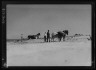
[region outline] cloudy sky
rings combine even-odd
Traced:
[[[50,5],[52,4],[46,5],[21,5],[17,4],[19,5],[7,5],[7,19],[6,17],[7,21],[7,38],[9,39],[16,38],[20,38],[20,36],[22,33],[25,38],[29,35],[32,34],[37,34],[39,32],[41,33],[41,37],[45,31],[46,32],[49,29],[51,33],[54,32],[67,29],[69,30],[69,35],[72,35],[76,33],[89,34],[91,34],[91,5],[85,5],[81,4],[74,5],[67,4],[69,5]]]

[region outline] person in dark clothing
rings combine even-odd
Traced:
[[[46,42],[46,39],[47,35],[45,31],[44,36],[44,42]]]
[[[47,36],[47,42],[50,42],[50,34],[48,29]]]

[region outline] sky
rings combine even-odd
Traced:
[[[90,34],[91,36],[91,5],[85,5],[81,4],[80,6],[80,4],[74,5],[71,4],[63,5],[64,4],[60,5],[58,4],[52,5],[51,4],[47,5],[49,4],[45,5],[47,4],[43,5],[45,4],[37,5],[39,4],[35,5],[36,4],[31,5],[31,4],[26,5],[22,5],[16,4],[18,5],[14,4],[16,5],[9,4],[8,6],[7,4],[7,8],[6,15],[7,13],[6,17],[7,16],[6,20],[7,22],[6,21],[7,29],[7,39],[16,39],[20,38],[21,34],[23,34],[23,37],[26,38],[27,38],[28,35],[33,35],[39,33],[41,33],[41,37],[43,36],[46,31],[47,33],[47,30],[50,30],[50,33],[60,31],[62,31],[66,29],[69,31],[69,35],[73,35],[77,33],[84,34],[84,35],[88,34],[88,35]]]

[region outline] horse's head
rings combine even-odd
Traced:
[[[68,30],[63,30],[63,34],[64,33],[68,35]]]
[[[39,33],[36,35],[39,36],[41,34]]]
[[[67,30],[65,32],[68,36],[68,30]]]
[[[36,34],[38,35],[35,35],[37,38],[38,39],[40,35],[40,33]]]

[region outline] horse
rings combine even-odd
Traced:
[[[63,41],[65,41],[66,34],[67,36],[68,34],[68,30],[63,30]]]
[[[58,33],[57,32],[53,32],[51,35],[51,41],[54,41],[55,38],[58,38]]]
[[[34,35],[28,35],[28,40],[31,39],[36,39],[36,36]]]
[[[40,33],[39,32],[36,36],[38,40],[39,39]]]
[[[28,39],[39,39],[40,33],[39,33],[35,35],[28,35]]]
[[[68,34],[68,30],[62,30],[64,31],[60,31],[53,33],[52,33],[51,37],[52,35],[51,40],[52,41],[53,39],[53,42],[55,38],[58,38],[59,42],[60,42],[63,37],[63,41],[65,41],[66,34],[67,36]]]

